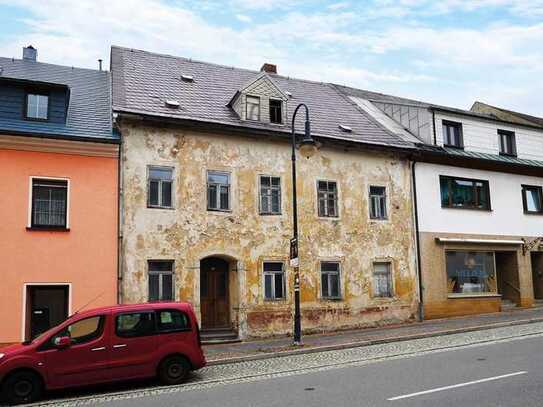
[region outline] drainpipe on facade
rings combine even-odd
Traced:
[[[413,196],[414,213],[415,221],[415,236],[417,259],[418,288],[419,294],[418,314],[420,323],[424,320],[423,295],[422,270],[421,263],[420,244],[419,231],[418,208],[417,198],[416,179],[416,166],[417,162],[414,160],[411,168],[412,172]]]
[[[117,303],[120,304],[123,302],[123,298],[122,285],[123,280],[122,271],[122,257],[121,259],[122,251],[122,223],[123,219],[122,212],[122,202],[123,204],[122,195],[122,169],[121,165],[122,151],[122,135],[118,129],[116,130],[119,131],[120,144],[119,142],[118,163],[118,193],[117,200],[118,210],[117,239],[117,245],[118,243],[117,252]]]

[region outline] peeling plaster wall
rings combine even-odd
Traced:
[[[292,236],[290,143],[270,139],[199,133],[181,129],[145,127],[139,122],[121,121],[123,139],[123,157],[122,161],[124,216],[122,248],[123,302],[147,301],[147,259],[173,259],[175,263],[175,299],[192,301],[199,316],[200,281],[199,260],[212,255],[220,256],[230,261],[231,321],[242,337],[280,335],[292,332],[293,273],[288,264],[289,240]],[[298,192],[300,243],[302,325],[305,332],[327,331],[403,321],[413,317],[417,307],[416,278],[409,162],[391,154],[352,152],[323,148],[310,160],[300,158],[298,162]],[[147,165],[162,165],[174,167],[174,209],[152,209],[146,207]],[[231,172],[231,213],[211,212],[206,210],[206,170],[223,170]],[[280,176],[282,189],[282,215],[260,216],[258,210],[258,178],[260,174]],[[262,263],[267,260],[283,260],[286,265],[286,301],[263,301]],[[339,188],[339,219],[322,219],[317,216],[316,183],[318,179],[336,180]],[[341,261],[342,300],[329,301],[320,298],[320,261],[331,259]],[[395,298],[372,298],[371,290],[373,261],[392,262]],[[370,185],[387,185],[389,216],[388,221],[373,221],[369,219],[367,198]]]

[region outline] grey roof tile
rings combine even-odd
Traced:
[[[242,121],[228,105],[235,93],[247,83],[260,74],[260,72],[195,61],[184,58],[113,46],[111,55],[113,90],[113,110],[120,112],[131,112],[149,115],[231,125],[248,129],[255,128],[284,133],[290,133],[290,122],[284,126]],[[292,96],[287,103],[287,117],[291,117],[294,109],[299,103],[306,103],[310,110],[312,132],[317,136],[402,148],[413,148],[413,144],[405,141],[383,127],[367,114],[359,109],[333,86],[329,84],[296,79],[274,74],[269,74],[276,85],[284,92],[290,92]],[[174,110],[165,106],[165,100],[177,100],[180,104],[179,109]],[[346,133],[339,129],[340,123],[353,129],[352,133]],[[193,76],[194,82],[187,82],[180,79],[182,74]],[[303,115],[298,115],[297,121],[300,131],[303,127]]]
[[[70,99],[66,123],[34,122],[23,120],[16,120],[0,119],[0,130],[25,133],[34,133],[42,135],[58,136],[70,138],[97,140],[118,141],[118,136],[112,132],[111,101],[111,78],[109,72],[87,69],[70,67],[18,59],[0,57],[1,78],[5,78],[29,81],[59,84],[68,86],[70,90]]]

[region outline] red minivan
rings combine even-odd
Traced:
[[[159,302],[142,304],[110,306],[77,313],[59,325],[42,334],[32,341],[0,349],[0,380],[2,395],[6,401],[13,404],[30,402],[39,398],[43,390],[56,389],[125,380],[139,379],[157,376],[164,384],[176,384],[182,382],[192,370],[202,368],[206,363],[201,345],[198,324],[192,307],[189,303],[173,302]]]

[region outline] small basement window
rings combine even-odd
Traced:
[[[49,96],[44,94],[40,94],[28,93],[26,100],[26,110],[25,115],[27,119],[42,120],[48,120],[48,106]]]
[[[272,123],[281,124],[282,122],[282,101],[280,100],[270,99],[269,104],[270,122]]]

